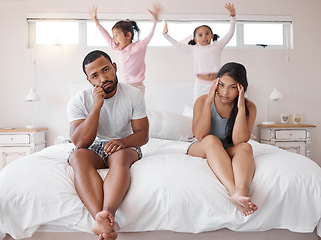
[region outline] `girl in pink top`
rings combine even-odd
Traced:
[[[133,43],[133,39],[136,32],[138,36],[140,31],[135,21],[126,20],[117,22],[112,29],[113,39],[110,35],[99,23],[97,17],[97,7],[93,7],[92,11],[90,13],[91,18],[94,22],[113,51],[117,59],[121,69],[120,74],[120,79],[124,82],[137,88],[144,94],[145,92],[145,87],[143,82],[145,78],[145,55],[147,46],[151,39],[154,33],[159,14],[161,10],[161,6],[158,4],[153,4],[153,11],[149,10],[154,18],[154,25],[152,30],[148,37],[143,40],[138,40]]]
[[[221,40],[217,41],[217,35],[213,33],[210,27],[206,25],[198,26],[194,31],[194,39],[188,43],[192,45],[187,45],[176,41],[168,35],[168,29],[166,23],[163,32],[165,38],[173,45],[179,48],[188,52],[192,53],[194,58],[194,73],[195,77],[194,94],[194,101],[200,96],[208,93],[213,83],[216,78],[217,73],[221,66],[220,61],[222,51],[225,46],[230,40],[233,36],[235,29],[236,17],[235,19],[236,12],[233,4],[228,3],[224,6],[230,13],[230,28],[228,32]]]

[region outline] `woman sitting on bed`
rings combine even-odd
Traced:
[[[187,151],[189,155],[206,158],[211,169],[228,191],[232,202],[243,215],[247,216],[255,212],[258,208],[251,200],[249,196],[249,186],[254,174],[254,164],[252,146],[248,144],[256,117],[256,107],[254,103],[244,98],[244,94],[248,85],[245,67],[238,63],[231,62],[224,65],[219,71],[216,79],[211,88],[209,93],[198,98],[194,104],[193,117],[193,133],[197,140],[191,144]]]

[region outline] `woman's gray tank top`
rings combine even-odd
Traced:
[[[233,144],[228,143],[227,138],[227,126],[228,120],[229,118],[224,119],[218,114],[213,100],[211,107],[211,123],[210,134],[217,136],[221,141],[223,145],[224,148],[226,148],[233,145]]]

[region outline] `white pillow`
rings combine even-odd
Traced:
[[[165,139],[170,140],[189,141],[189,142],[194,140],[192,129],[192,118],[178,114],[171,113],[163,111],[160,111],[152,109],[147,109],[147,113],[149,121],[149,136],[153,138]]]
[[[193,117],[193,108],[187,105],[184,105],[183,115],[186,116]]]

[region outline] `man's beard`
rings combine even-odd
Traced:
[[[105,93],[108,94],[114,91],[116,88],[118,84],[118,78],[119,77],[115,76],[115,81],[106,81],[103,83],[101,85],[102,88]],[[104,85],[108,83],[111,82],[114,84],[106,89],[103,88]]]

